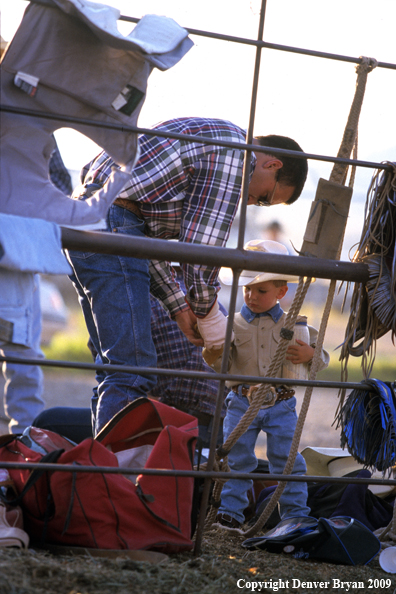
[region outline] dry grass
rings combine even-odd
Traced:
[[[289,586],[278,589],[283,594],[292,593],[317,594],[333,592],[345,592],[348,587],[337,588],[333,580],[360,583],[359,592],[395,592],[396,578],[382,571],[376,559],[366,566],[348,566],[320,563],[309,560],[298,560],[284,554],[273,554],[262,551],[249,552],[242,548],[240,537],[224,535],[223,531],[215,529],[204,534],[201,553],[198,557],[191,553],[170,556],[159,564],[144,563],[121,557],[114,559],[74,556],[55,556],[39,551],[0,550],[0,594],[128,594],[135,592],[142,594],[199,594],[204,593],[213,594],[252,591],[245,583],[267,581],[267,587],[262,587],[261,592],[274,592],[279,585]],[[389,580],[389,588],[369,588],[371,580]],[[329,581],[327,587],[316,585],[302,587],[303,582],[319,582]]]

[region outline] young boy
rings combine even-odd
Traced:
[[[235,314],[232,343],[229,358],[229,372],[234,375],[265,376],[280,339],[280,335],[286,316],[278,303],[288,291],[287,282],[299,282],[297,277],[280,274],[243,271],[239,279],[239,284],[244,286],[244,303],[240,312]],[[267,456],[271,473],[281,474],[286,464],[297,421],[296,402],[292,389],[284,397],[280,396],[273,406],[261,409],[253,422],[232,448],[227,460],[232,471],[251,472],[258,466],[254,450],[260,429],[267,433]],[[224,528],[239,528],[244,521],[244,511],[249,502],[247,494],[253,483],[249,480],[233,480],[226,481],[222,491],[221,504],[216,520]],[[230,381],[225,384],[231,389],[226,399],[227,408],[223,428],[225,441],[249,407],[247,395],[250,385]],[[309,515],[310,509],[307,505],[307,484],[302,482],[289,482],[284,490],[279,502],[280,519]],[[287,350],[286,359],[296,365],[301,364],[309,366],[312,360],[317,333],[314,328],[308,326],[309,343],[299,340]],[[287,255],[287,249],[280,243],[268,240],[252,240],[244,248],[277,254]],[[222,349],[216,351],[203,349],[204,360],[216,370],[220,372]],[[298,452],[292,473],[301,475],[307,473],[304,458]],[[329,354],[322,349],[320,370],[328,366]],[[233,278],[222,271],[219,276],[225,284],[231,284]],[[306,318],[300,315],[296,324],[306,324]],[[285,377],[280,372],[278,377]]]

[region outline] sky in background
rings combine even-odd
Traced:
[[[267,49],[262,52],[257,108],[254,131],[257,135],[274,133],[293,137],[307,153],[335,156],[340,144],[354,94],[356,79],[355,64]],[[191,36],[195,45],[177,65],[165,72],[154,70],[149,79],[148,94],[138,122],[141,127],[149,127],[162,120],[183,116],[202,116],[228,119],[245,129],[248,125],[255,55],[255,48],[240,44]],[[396,18],[396,0],[331,0],[267,0],[264,41],[300,48],[323,51],[352,57],[367,56],[382,62],[396,63],[396,47],[394,34]],[[104,3],[118,8],[122,14],[139,18],[145,14],[155,14],[173,17],[181,26],[252,39],[257,39],[261,1],[257,0],[201,0],[197,3],[189,0],[109,0]],[[396,120],[394,106],[396,94],[396,70],[378,68],[369,74],[359,127],[359,160],[376,162],[388,160],[396,161]],[[294,206],[263,209],[248,209],[248,220],[281,220],[286,236],[300,249],[310,205],[320,176],[328,180],[333,164],[310,160],[308,180],[301,199]],[[359,238],[363,222],[365,198],[373,169],[358,168],[344,247],[343,258],[347,258],[349,249]],[[63,158],[68,168],[77,171],[100,150],[97,146],[72,130],[62,130],[56,133]],[[0,0],[1,22],[1,35],[7,42],[12,38],[28,3],[23,0]],[[120,23],[119,30],[126,35],[134,26],[130,24]]]

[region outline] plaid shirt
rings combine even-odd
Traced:
[[[151,297],[151,320],[152,336],[157,353],[158,367],[162,368],[195,372],[215,372],[205,362],[202,357],[202,349],[189,342],[173,320],[171,320],[156,298]],[[185,411],[198,412],[214,415],[218,389],[218,381],[196,377],[189,378],[161,375],[157,375],[157,385],[151,389],[150,394],[166,404]],[[224,418],[225,410],[223,405],[222,416]],[[229,392],[227,388],[224,397]]]
[[[192,344],[181,331],[175,321],[171,320],[157,299],[150,297],[151,311],[151,324],[152,336],[157,354],[157,364],[159,368],[215,373],[213,369],[207,365],[202,356],[202,349]],[[215,380],[196,377],[187,378],[158,375],[156,386],[150,391],[151,395],[170,406],[193,413],[203,413],[214,415],[216,404],[219,383]],[[185,289],[180,269],[179,267],[175,275],[183,290]],[[225,417],[225,407],[223,403],[221,416]],[[230,389],[225,387],[224,400]],[[227,311],[220,305],[222,312],[227,316]]]
[[[172,133],[194,135],[212,139],[214,144],[202,144],[176,139],[157,137],[153,135],[142,135],[139,140],[140,156],[129,181],[118,196],[137,202],[145,220],[148,236],[163,239],[176,239],[183,242],[219,246],[225,246],[235,216],[241,192],[244,150],[215,146],[215,140],[244,143],[246,132],[228,121],[200,118],[181,118],[158,124],[155,128]],[[183,264],[183,274],[187,292],[186,297],[181,290],[169,262],[154,260],[150,266],[152,294],[161,301],[172,315],[187,308],[186,299],[197,317],[204,317],[211,310],[220,286],[217,279],[219,269],[203,265]],[[107,181],[115,162],[104,151],[82,169],[82,186],[96,185],[101,186]],[[256,156],[251,152],[251,176],[256,162]]]
[[[66,194],[66,195],[71,196],[73,190],[72,189],[71,177],[62,159],[58,146],[55,141],[55,148],[51,156],[49,164],[49,173],[51,182],[60,190]]]

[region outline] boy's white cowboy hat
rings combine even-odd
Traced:
[[[246,285],[250,285],[273,280],[283,280],[289,282],[298,282],[299,277],[294,275],[289,275],[281,273],[271,273],[254,271],[244,270],[239,277],[238,282],[239,286]],[[265,253],[270,253],[280,255],[289,255],[287,248],[282,244],[278,242],[270,240],[251,240],[245,244],[244,249],[252,251],[259,251]],[[233,272],[231,268],[221,268],[219,275],[221,282],[226,285],[231,285],[233,278]]]
[[[348,451],[341,448],[311,447],[307,447],[300,451],[306,462],[308,475],[341,477],[357,470],[361,470],[365,467],[358,462],[350,455]],[[375,494],[380,497],[385,497],[392,493],[396,488],[392,485],[369,485],[369,489]],[[382,472],[376,472],[372,473],[372,478],[382,478]],[[394,479],[393,472],[390,478]]]

